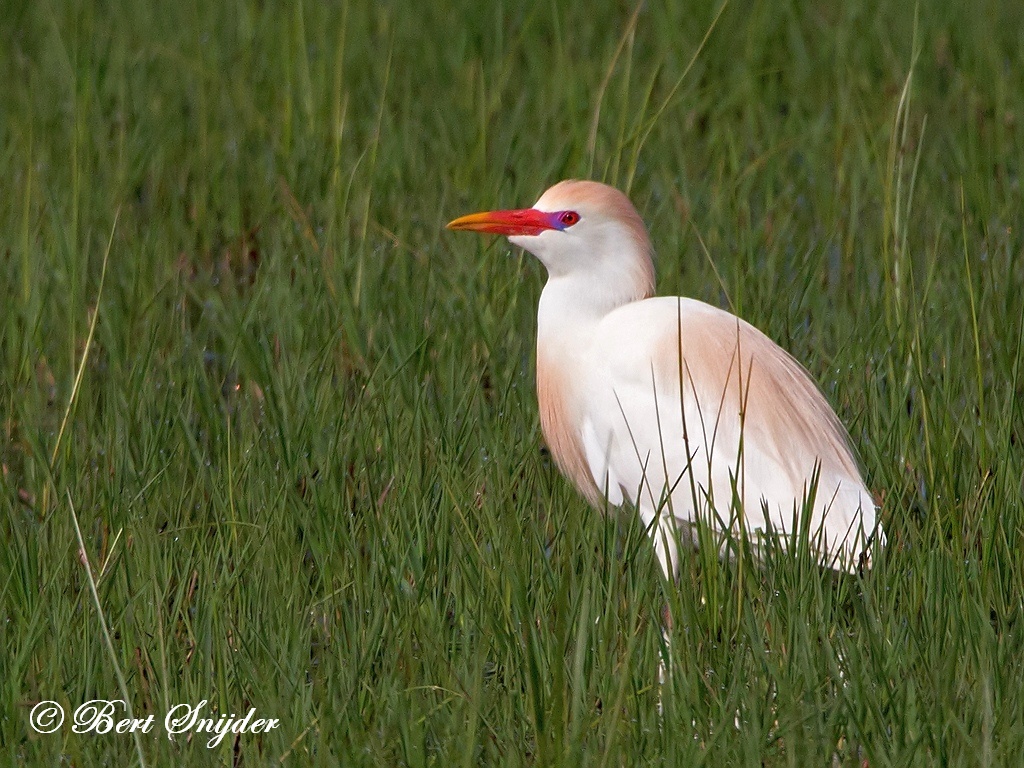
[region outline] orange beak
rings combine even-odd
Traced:
[[[448,229],[459,231],[463,230],[497,234],[509,236],[526,235],[535,236],[544,231],[558,228],[551,214],[536,210],[532,209],[502,210],[476,213],[460,217],[446,224]]]

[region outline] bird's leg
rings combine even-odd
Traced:
[[[667,581],[671,582],[674,578],[678,552],[677,529],[674,518],[670,515],[666,506],[653,512],[641,508],[641,518],[644,524],[649,528],[655,552],[664,575]]]
[[[659,683],[663,685],[666,680],[668,667],[666,663],[671,661],[671,656],[670,635],[673,623],[670,603],[666,594],[661,613],[662,627],[662,637],[665,650],[665,654],[662,658],[659,664]]]
[[[650,533],[655,552],[665,578],[666,589],[674,580],[678,548],[676,527],[674,519],[665,508],[649,514],[646,510],[641,510],[642,519],[651,529]],[[669,600],[666,592],[661,613],[663,649],[659,663],[659,670],[658,674],[659,686],[663,686],[667,680],[671,666],[671,648],[670,633],[672,626],[672,619]],[[659,693],[659,709],[661,708]],[[656,524],[652,525],[656,518]]]

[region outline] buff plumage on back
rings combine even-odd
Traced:
[[[668,332],[663,335],[657,355],[659,378],[668,385],[678,383],[680,349],[682,353],[684,388],[692,390],[697,379],[703,382],[701,397],[710,400],[718,399],[746,412],[744,427],[746,435],[754,446],[775,445],[779,461],[802,474],[808,468],[795,465],[796,457],[815,456],[823,463],[851,477],[859,477],[859,472],[850,450],[848,433],[802,365],[755,327],[721,311],[714,322],[705,321],[698,329],[679,328],[677,333]]]

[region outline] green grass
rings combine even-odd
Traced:
[[[735,2],[727,7],[684,79],[718,6],[648,2],[630,31],[631,8],[580,3],[111,3],[10,0],[0,15],[0,648],[0,745],[10,764],[128,765],[139,758],[131,736],[32,732],[32,705],[120,698],[119,669],[136,717],[207,699],[218,712],[280,718],[279,729],[206,747],[202,738],[168,740],[159,726],[139,740],[146,764],[600,765],[1016,765],[1024,749],[1024,530],[1022,424],[1024,69],[1024,22],[1019,2],[924,2],[917,13],[898,4]],[[535,305],[544,277],[541,267],[503,242],[448,235],[443,223],[473,209],[530,204],[550,182],[583,175],[628,187],[658,245],[659,290],[733,308],[804,360],[850,429],[871,487],[881,494],[890,548],[865,578],[837,577],[794,557],[719,562],[712,546],[684,557],[677,588],[666,590],[639,523],[589,510],[542,453],[531,374]],[[673,611],[672,676],[659,693],[660,613],[666,598]],[[111,656],[77,546],[75,510],[110,637]]]

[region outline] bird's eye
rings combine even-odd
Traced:
[[[559,218],[560,223],[566,227],[576,224],[580,219],[579,214],[573,211],[564,211]]]

